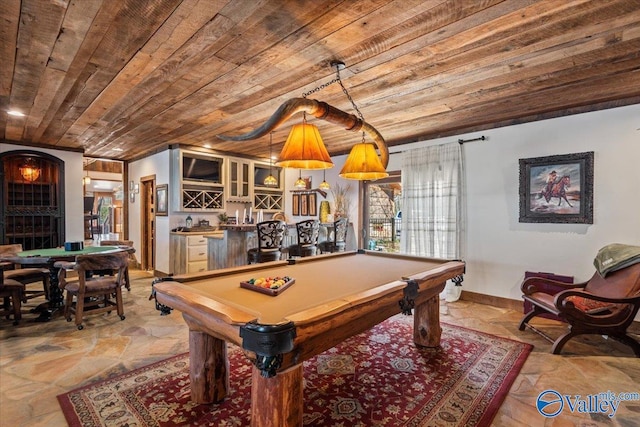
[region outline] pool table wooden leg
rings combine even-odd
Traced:
[[[260,370],[254,366],[252,370],[251,411],[251,427],[284,427],[303,426],[303,364],[298,364],[270,378],[263,377]]]
[[[191,399],[197,404],[219,402],[225,398],[229,389],[229,364],[227,356],[227,350],[225,341],[199,331],[190,331],[189,335]]]
[[[440,314],[439,311],[439,295],[437,294],[420,304],[416,305],[414,312],[414,341],[416,345],[424,347],[439,347],[442,330],[439,321]]]

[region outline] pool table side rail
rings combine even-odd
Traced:
[[[219,302],[194,291],[187,285],[171,281],[155,283],[156,298],[158,302],[179,311],[185,315],[197,320],[203,330],[212,335],[240,345],[242,341],[239,336],[239,327],[257,319],[256,315]],[[205,325],[218,325],[214,328],[206,327]]]
[[[418,282],[421,287],[425,286],[432,283],[440,283],[453,278],[464,274],[466,269],[466,264],[462,261],[449,261],[428,271],[427,271],[403,277],[402,280],[414,280]]]
[[[209,279],[215,279],[247,271],[251,273],[250,276],[253,277],[257,271],[266,270],[272,270],[276,268],[289,265],[289,261],[272,261],[263,263],[240,266],[194,273],[183,274],[171,276],[171,280],[175,282],[184,283]]]
[[[183,283],[208,279],[213,279],[244,272],[249,272],[251,277],[256,276],[256,271],[267,270],[272,270],[276,268],[293,264],[300,264],[311,261],[357,255],[357,251],[346,251],[344,252],[322,254],[311,257],[299,258],[292,260],[273,261],[263,263],[232,267],[227,268],[194,273],[189,273],[171,276],[172,281]]]

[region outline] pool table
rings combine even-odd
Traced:
[[[434,259],[360,250],[282,261],[278,261],[167,278],[153,284],[157,304],[181,311],[189,330],[191,398],[197,403],[217,402],[225,398],[229,387],[228,364],[225,341],[243,347],[246,356],[253,362],[251,420],[252,426],[302,426],[303,406],[303,362],[400,312],[414,313],[414,343],[420,346],[434,347],[439,345],[441,332],[439,321],[439,295],[449,278],[459,283],[465,270],[465,262]],[[242,281],[267,276],[293,278],[296,282],[275,297],[239,286]]]

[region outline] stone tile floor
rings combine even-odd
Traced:
[[[115,314],[86,317],[84,329],[80,331],[59,316],[46,323],[33,322],[34,315],[27,311],[39,301],[33,300],[26,306],[22,323],[16,327],[7,319],[0,319],[0,426],[64,426],[66,422],[56,399],[57,395],[91,382],[131,370],[188,350],[188,330],[179,312],[161,317],[148,299],[152,277],[146,272],[132,271],[132,291],[124,293],[126,319],[121,322]],[[533,344],[535,348],[517,378],[493,422],[493,426],[615,426],[628,427],[640,425],[640,400],[621,402],[616,414],[610,418],[602,414],[573,413],[567,409],[555,418],[544,418],[536,411],[536,398],[543,390],[552,389],[564,394],[587,396],[605,392],[640,392],[640,362],[626,346],[599,336],[586,336],[570,341],[561,356],[550,355],[551,344],[531,331],[518,331],[518,323],[523,315],[515,311],[464,301],[441,304],[441,321]],[[552,336],[559,336],[566,327],[558,322],[542,319],[534,323]]]

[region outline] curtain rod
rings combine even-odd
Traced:
[[[461,145],[465,143],[470,142],[482,140],[483,141],[486,139],[485,136],[482,136],[477,138],[465,140],[461,139],[458,139],[458,143]]]
[[[461,139],[458,139],[458,143],[461,145],[465,144],[464,143],[482,140],[483,141],[487,139],[485,136],[482,136],[477,138],[465,140]],[[401,154],[405,152],[407,150],[402,150],[398,151],[390,151],[390,154]]]

